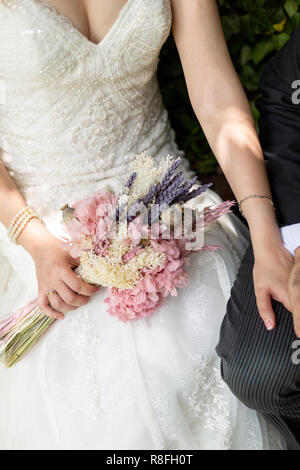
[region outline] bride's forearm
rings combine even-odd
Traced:
[[[172,0],[173,18],[173,31],[183,67],[190,99],[195,112],[211,146],[233,190],[238,201],[252,194],[271,196],[270,188],[267,176],[262,153],[248,101],[232,63],[223,32],[216,1],[210,0],[190,0],[187,7],[185,0]],[[243,204],[243,211],[248,221],[254,246],[255,252],[263,252],[273,245],[281,245],[281,238],[272,206],[266,200],[252,199]]]
[[[0,219],[1,223],[8,228],[10,223],[13,218],[22,208],[26,206],[26,202],[10,177],[4,165],[0,160]]]
[[[236,197],[239,202],[251,195],[257,195],[271,197],[271,192],[261,148],[254,125],[251,118],[247,116],[234,116],[235,112],[229,111],[227,117],[225,113],[219,112],[219,118],[206,116],[203,126],[208,139],[213,150]],[[282,244],[280,231],[277,223],[274,209],[268,199],[252,198],[245,201],[242,206],[243,213],[247,220],[249,226],[255,254],[257,255],[273,249]]]
[[[3,163],[0,160],[0,221],[7,229],[15,216],[27,205],[25,200],[10,177]],[[34,257],[38,256],[38,253],[47,245],[54,242],[54,238],[39,219],[32,219],[17,241]]]

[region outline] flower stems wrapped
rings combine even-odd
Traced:
[[[0,360],[6,367],[10,367],[20,361],[31,349],[39,340],[54,322],[55,320],[44,315],[36,301],[30,303],[23,308],[14,313],[7,316],[0,320]]]

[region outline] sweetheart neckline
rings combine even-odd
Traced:
[[[133,0],[128,0],[121,9],[116,19],[112,25],[102,39],[97,43],[91,40],[80,31],[67,16],[59,12],[57,8],[50,4],[46,2],[39,0],[28,0],[35,4],[42,10],[47,10],[53,15],[62,20],[67,26],[71,26],[73,30],[81,40],[87,43],[90,47],[99,49],[108,41],[110,37],[120,24],[122,20],[129,10]]]

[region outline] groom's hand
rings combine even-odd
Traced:
[[[290,296],[291,310],[293,315],[294,325],[295,332],[298,338],[300,338],[300,246],[295,253],[295,262],[290,276],[289,283],[289,292]]]
[[[272,300],[282,303],[287,310],[291,311],[291,306],[289,292],[289,281],[294,262],[293,256],[282,246],[274,250],[266,251],[258,254],[255,258],[255,263],[253,272],[255,292],[256,296],[258,311],[268,331],[274,330],[276,326],[276,319],[272,304]],[[299,310],[299,328],[300,326],[300,308]],[[299,278],[300,276],[300,259],[299,261]]]

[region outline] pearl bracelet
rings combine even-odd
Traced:
[[[40,219],[40,218],[36,212],[31,208],[27,206],[21,210],[15,215],[10,224],[8,230],[8,236],[12,242],[16,243],[17,245],[18,239],[31,220],[36,219]]]
[[[11,238],[13,238],[15,233],[16,233],[21,225],[22,225],[23,221],[27,219],[30,215],[30,211],[31,210],[27,209],[23,211],[16,220],[11,229],[9,232],[10,239]]]

